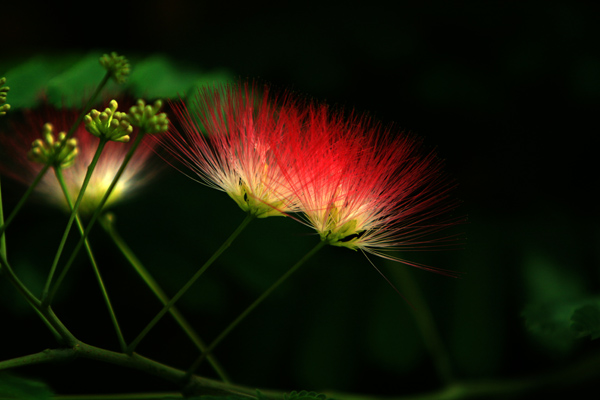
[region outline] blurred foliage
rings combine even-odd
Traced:
[[[52,390],[45,384],[37,380],[26,378],[5,372],[0,372],[0,398],[5,399],[36,400],[44,400],[52,398],[54,394]]]
[[[36,55],[16,63],[4,60],[0,64],[0,71],[5,71],[10,80],[11,92],[11,106],[13,111],[23,108],[30,108],[38,105],[43,97],[56,106],[81,106],[87,97],[91,94],[106,72],[99,65],[99,59],[103,52],[98,50],[84,54],[74,53],[59,55]],[[185,66],[181,63],[175,64],[168,56],[156,54],[148,56],[129,56],[132,67],[131,77],[124,83],[119,85],[111,81],[107,84],[106,92],[115,94],[123,91],[135,97],[148,99],[185,97],[198,87],[208,84],[231,81],[232,73],[224,69],[206,72],[190,66]]]

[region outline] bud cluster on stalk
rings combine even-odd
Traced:
[[[6,101],[7,92],[11,89],[7,86],[2,86],[6,83],[6,79],[7,78],[4,77],[0,78],[0,105],[1,103],[0,110],[0,115],[5,115],[8,110],[10,109],[10,105],[8,104],[4,104]]]
[[[169,120],[165,112],[159,113],[159,111],[163,104],[161,100],[155,101],[153,105],[146,105],[144,100],[140,99],[137,104],[131,107],[127,116],[129,122],[134,126],[136,126],[143,130],[144,133],[153,134],[166,132],[169,127]]]
[[[63,168],[70,167],[75,162],[75,158],[78,153],[77,142],[75,138],[66,139],[66,133],[61,131],[55,139],[52,124],[46,123],[43,128],[43,139],[37,139],[32,143],[32,147],[28,154],[29,159],[35,162],[46,164],[50,164],[56,167]]]
[[[128,142],[130,138],[129,134],[132,133],[133,129],[127,118],[127,114],[122,112],[117,111],[118,104],[114,99],[109,103],[109,107],[102,112],[100,112],[94,109],[90,113],[86,115],[84,119],[86,130],[95,136],[118,142]]]
[[[104,54],[99,60],[100,64],[110,73],[112,78],[118,83],[124,83],[127,79],[129,75],[130,71],[130,65],[128,61],[124,56],[119,56],[117,53],[113,52],[110,54]]]

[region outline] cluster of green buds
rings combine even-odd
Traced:
[[[110,54],[104,54],[99,60],[99,61],[103,68],[107,70],[115,81],[120,84],[125,82],[129,76],[130,70],[130,65],[128,61],[124,56],[119,56],[117,53],[113,52]]]
[[[119,142],[128,142],[130,138],[129,134],[132,133],[133,129],[127,118],[127,114],[122,112],[117,111],[118,104],[114,99],[109,103],[109,107],[102,112],[92,109],[84,118],[86,130],[97,137]]]
[[[6,79],[7,78],[4,77],[0,78],[0,105],[1,103],[0,110],[0,115],[5,115],[8,110],[10,109],[10,105],[8,104],[4,104],[6,101],[7,92],[11,89],[7,86],[2,86],[6,83]]]
[[[166,132],[169,127],[169,120],[165,112],[159,113],[159,111],[163,104],[161,100],[157,100],[153,105],[146,105],[144,100],[138,100],[136,105],[131,107],[128,114],[128,119],[131,125],[139,127],[144,133],[153,134]]]
[[[66,133],[61,131],[55,139],[53,132],[53,127],[50,123],[46,123],[43,127],[42,139],[37,139],[32,143],[32,147],[28,154],[29,159],[35,162],[46,164],[50,164],[58,168],[67,168],[73,164],[78,153],[77,142],[75,138],[66,139]]]

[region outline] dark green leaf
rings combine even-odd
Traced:
[[[61,73],[46,82],[47,87],[46,90],[49,102],[55,106],[79,107],[83,105],[87,96],[91,95],[103,78],[106,72],[99,63],[101,52],[91,52],[81,58]]]
[[[600,335],[600,307],[596,304],[589,304],[576,309],[573,313],[571,317],[572,324],[571,329],[576,333],[578,337],[582,337],[590,335],[592,339],[597,339]]]
[[[179,96],[186,96],[193,88],[197,86],[215,82],[222,82],[230,80],[229,74],[224,71],[220,71],[208,74],[201,72],[197,69],[190,66],[185,67],[174,63],[171,59],[161,55],[155,55],[139,61],[133,67],[129,81],[129,85],[135,96],[149,99],[160,98],[175,98]]]
[[[0,399],[7,399],[32,400],[40,400],[49,399],[53,396],[53,392],[45,383],[35,380],[25,378],[4,372],[0,374]]]
[[[590,334],[593,339],[600,337],[600,299],[593,299],[587,298],[576,301],[555,302],[529,305],[522,314],[525,319],[526,326],[542,345],[550,349],[560,352],[565,352],[571,349],[576,339]]]

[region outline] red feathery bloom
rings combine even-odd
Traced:
[[[77,119],[78,111],[71,109],[56,109],[50,106],[44,106],[39,109],[25,111],[22,122],[14,123],[11,132],[4,132],[0,138],[0,172],[25,184],[30,184],[42,168],[42,164],[30,160],[27,155],[34,140],[41,138],[44,124],[51,123],[55,134],[68,131]],[[81,213],[93,212],[99,204],[121,164],[130,146],[130,143],[120,143],[108,141],[94,170],[79,209]],[[83,121],[77,128],[73,136],[77,140],[78,152],[73,165],[62,170],[72,201],[76,199],[90,164],[98,146],[99,139],[86,131]],[[144,167],[153,153],[151,141],[145,141],[136,151],[104,207],[118,201],[144,183],[153,174]],[[64,195],[52,171],[48,171],[36,188],[36,192],[46,200],[59,206],[64,209],[68,208]]]
[[[410,250],[431,246],[437,242],[430,235],[451,224],[447,219],[437,220],[457,205],[448,197],[452,184],[442,173],[442,162],[432,153],[424,154],[415,138],[402,132],[398,134],[373,123],[365,117],[352,116],[347,119],[323,106],[312,105],[309,109],[301,136],[303,140],[287,142],[287,146],[278,148],[278,164],[286,179],[287,190],[293,193],[299,211],[303,212],[305,222],[319,233],[321,239],[331,245],[357,249],[386,258],[427,269],[431,268],[391,256],[385,251]]]
[[[181,125],[182,131],[173,128],[159,139],[162,146],[200,177],[200,182],[210,187],[226,192],[243,210],[261,218],[281,215],[286,212],[295,211],[296,206],[286,186],[282,185],[284,180],[274,156],[274,150],[288,142],[300,140],[298,127],[299,121],[296,109],[288,98],[277,99],[269,94],[269,88],[265,87],[263,93],[259,94],[256,87],[245,84],[237,84],[200,89],[196,98],[195,113],[191,113],[182,101],[173,105],[177,119]]]

